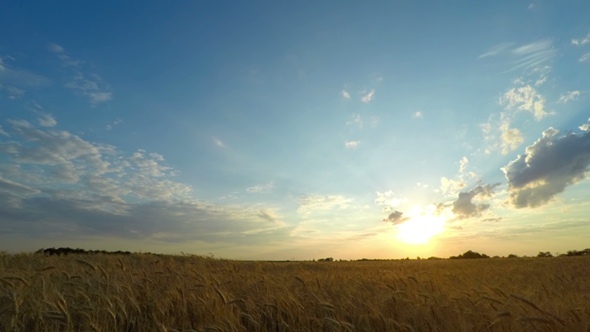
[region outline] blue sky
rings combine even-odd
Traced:
[[[389,258],[454,255],[471,249],[493,255],[533,255],[540,251],[562,252],[589,247],[585,240],[590,231],[587,175],[590,162],[590,22],[590,4],[584,1],[500,1],[483,3],[408,1],[356,2],[349,1],[245,2],[112,2],[7,2],[0,5],[0,205],[0,251],[32,251],[43,247],[66,246],[96,249],[206,254],[235,259]]]

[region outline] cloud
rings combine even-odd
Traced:
[[[226,145],[220,140],[214,137],[212,138],[215,145],[221,148],[226,148]]]
[[[423,119],[423,113],[420,111],[418,111],[413,114],[413,118],[418,119]]]
[[[117,126],[122,123],[123,123],[123,120],[117,117],[111,124],[107,124],[105,128],[106,128],[107,132],[108,131],[112,130],[115,126]]]
[[[455,196],[458,191],[466,186],[466,184],[461,180],[456,180],[450,179],[446,177],[442,177],[441,180],[441,186],[440,188],[443,195],[450,196]]]
[[[246,191],[250,193],[267,193],[271,191],[274,187],[274,183],[272,182],[268,182],[270,183],[257,185],[246,188]]]
[[[8,138],[9,134],[5,131],[3,130],[1,126],[0,127],[0,135],[5,136],[7,136]]]
[[[352,118],[346,122],[347,126],[351,126],[353,125],[358,127],[359,128],[363,128],[364,124],[362,118],[360,114],[354,114],[350,117]]]
[[[577,100],[580,95],[580,91],[576,90],[573,91],[569,91],[564,94],[561,95],[557,102],[560,103],[565,104],[571,101]]]
[[[53,127],[57,125],[57,122],[52,115],[48,114],[42,114],[37,120],[40,126],[47,127]]]
[[[496,218],[486,218],[480,221],[485,222],[499,222],[503,219],[500,217]]]
[[[409,217],[403,217],[403,212],[396,210],[395,211],[389,214],[387,218],[382,221],[387,222],[389,222],[393,224],[394,225],[400,224],[410,219]]]
[[[4,59],[0,56],[0,91],[3,91],[7,93],[9,99],[20,99],[26,92],[25,88],[28,88],[48,85],[51,81],[45,77],[34,73],[16,68],[5,63]],[[4,57],[7,59],[14,59],[10,57]]]
[[[572,45],[581,46],[583,45],[590,44],[590,33],[588,33],[585,37],[578,39],[572,39],[571,42]]]
[[[519,129],[510,127],[510,122],[505,120],[500,126],[501,138],[501,144],[502,154],[507,154],[512,151],[516,149],[523,143],[524,139]]]
[[[344,144],[345,148],[348,149],[355,149],[359,146],[360,142],[361,141],[346,141]]]
[[[380,192],[376,192],[375,204],[381,207],[382,212],[391,212],[395,208],[408,201],[407,198],[400,198],[396,197],[393,191],[390,190],[382,193]]]
[[[103,83],[102,79],[99,75],[83,73],[81,69],[83,61],[76,60],[70,57],[62,46],[55,43],[50,43],[48,46],[49,51],[55,54],[61,62],[62,66],[70,68],[70,76],[69,81],[65,86],[80,93],[86,97],[92,106],[96,106],[102,103],[112,100],[113,95],[109,88]]]
[[[2,190],[14,193],[21,194],[29,195],[34,194],[38,194],[40,191],[30,187],[4,178],[0,176],[0,190]]]
[[[503,42],[495,45],[490,49],[484,53],[479,56],[478,58],[483,58],[495,56],[503,53],[511,47],[514,43],[507,42]]]
[[[488,209],[491,205],[487,204],[477,204],[473,203],[474,199],[490,198],[493,194],[493,190],[498,184],[493,185],[483,184],[479,184],[474,188],[466,192],[459,193],[458,199],[452,203],[453,208],[452,212],[456,215],[458,219],[462,219],[481,216],[482,212]]]
[[[218,205],[200,201],[194,197],[192,187],[174,180],[177,171],[166,165],[163,155],[139,150],[129,155],[120,152],[115,147],[89,142],[76,135],[50,127],[36,127],[26,121],[12,119],[11,141],[0,143],[0,154],[4,155],[0,162],[0,234],[26,234],[31,237],[64,236],[114,236],[126,238],[149,238],[155,241],[177,242],[198,240],[211,242],[232,239],[236,241],[244,241],[280,230],[285,227],[273,210],[258,206]]]
[[[361,98],[361,101],[365,103],[370,103],[374,97],[375,91],[374,89],[373,89],[369,91],[365,93],[364,92]]]
[[[590,52],[584,54],[579,58],[579,62],[586,62],[590,61]]]
[[[519,111],[527,111],[533,114],[536,120],[540,120],[549,114],[545,111],[545,98],[541,95],[531,86],[527,84],[527,86],[517,88],[513,88],[507,91],[500,100],[500,104],[504,105],[507,109],[511,109]]]
[[[542,137],[530,146],[526,147],[524,154],[519,156],[502,169],[508,182],[509,188],[509,203],[516,208],[531,207],[536,207],[546,204],[558,194],[564,191],[567,186],[574,184],[584,179],[590,163],[590,131],[579,134],[571,133],[558,137],[559,131],[553,128],[549,128],[542,133]]]
[[[341,93],[342,97],[347,100],[350,100],[351,98],[350,94],[346,90],[342,90]]]
[[[467,166],[469,162],[468,158],[464,156],[460,161],[460,165],[459,172],[461,173],[465,172]]]
[[[327,211],[335,209],[343,209],[348,207],[352,200],[340,195],[326,195],[326,196],[310,194],[300,197],[298,201],[299,205],[297,212],[301,214],[309,214],[314,212],[323,211]]]
[[[507,71],[512,71],[526,69],[532,69],[552,59],[557,53],[551,40],[542,40],[522,45],[517,45],[507,42],[498,44],[479,56],[480,59],[484,58],[500,56],[509,57],[511,68]]]

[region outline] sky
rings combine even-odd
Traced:
[[[490,255],[535,255],[540,251],[558,253],[590,247],[590,180],[590,3],[586,1],[371,1],[320,1],[127,1],[7,1],[0,3],[0,251],[18,252],[57,247],[205,255],[228,259],[273,260],[445,257],[472,250]]]

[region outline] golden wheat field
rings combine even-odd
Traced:
[[[0,255],[0,331],[590,331],[590,257],[523,258],[513,259],[429,260],[330,262],[247,262],[215,259],[196,256],[160,256],[144,254],[120,255],[83,255],[47,256],[36,254]]]

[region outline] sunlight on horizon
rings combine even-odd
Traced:
[[[412,210],[410,219],[398,226],[398,239],[407,244],[418,244],[423,245],[428,244],[430,239],[443,231],[446,219],[446,217],[441,215],[436,215],[436,208],[433,204],[424,208],[420,206],[415,206]]]

